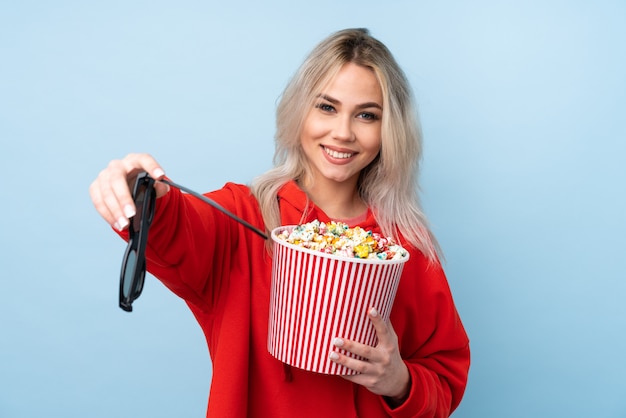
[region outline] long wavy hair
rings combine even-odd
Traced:
[[[370,35],[368,29],[344,29],[331,35],[315,47],[286,86],[277,107],[276,120],[274,167],[254,180],[251,186],[252,193],[258,200],[268,232],[280,225],[280,215],[276,192],[288,181],[303,179],[310,171],[310,166],[301,146],[301,134],[303,123],[319,94],[331,81],[345,64],[352,63],[371,69],[379,81],[383,96],[383,107],[381,133],[382,139],[381,151],[375,160],[361,171],[357,185],[360,196],[371,209],[383,233],[399,240],[404,239],[417,248],[429,259],[436,260],[440,249],[430,229],[419,200],[418,176],[422,150],[422,137],[410,86],[405,75],[386,46]]]

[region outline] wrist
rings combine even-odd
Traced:
[[[405,402],[409,396],[411,389],[411,378],[407,368],[406,374],[400,389],[397,395],[391,396],[384,396],[386,403],[392,408],[397,408]]]

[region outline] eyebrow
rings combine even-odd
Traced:
[[[358,104],[357,107],[359,109],[372,108],[377,108],[381,110],[382,110],[382,106],[375,102],[365,102],[367,103]],[[333,104],[340,104],[340,101],[330,96],[323,94],[319,94],[317,97],[325,100]]]

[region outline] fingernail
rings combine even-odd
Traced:
[[[123,209],[124,213],[127,218],[131,218],[131,217],[135,216],[135,209],[132,205],[128,204]]]
[[[337,347],[342,347],[344,345],[344,341],[340,338],[334,338],[333,340],[333,344]]]
[[[122,231],[129,223],[127,219],[123,217],[120,217],[116,223],[115,226],[119,231]]]
[[[157,178],[161,177],[165,175],[165,173],[162,169],[158,168],[156,169],[155,169],[153,174],[155,178]]]
[[[370,315],[371,317],[375,317],[378,316],[378,312],[377,312],[376,308],[372,308],[370,311]]]
[[[335,360],[339,359],[339,355],[335,352],[334,351],[330,353],[329,357],[331,360]]]

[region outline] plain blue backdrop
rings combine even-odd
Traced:
[[[424,206],[446,254],[449,282],[472,343],[473,360],[467,393],[454,418],[547,417],[626,417],[626,242],[626,4],[623,0],[575,1],[315,1],[218,2],[210,1],[5,1],[0,2],[0,173],[2,181],[0,275],[0,417],[204,417],[212,370],[203,335],[186,306],[151,276],[131,315],[117,308],[118,276],[124,245],[94,211],[88,196],[88,185],[109,160],[137,151],[153,153],[174,180],[202,192],[220,187],[227,181],[248,182],[272,164],[275,105],[284,85],[313,45],[336,29],[366,26],[392,50],[413,84],[425,136],[422,186]]]

